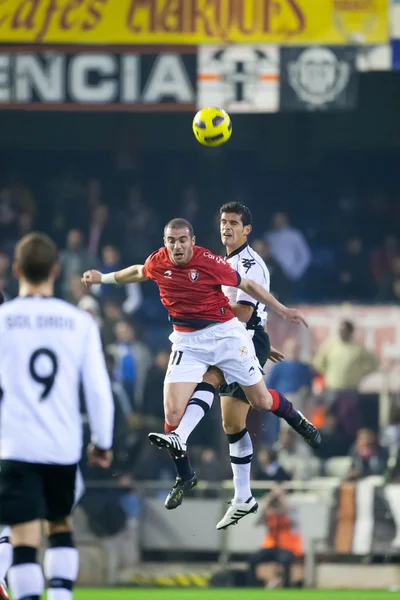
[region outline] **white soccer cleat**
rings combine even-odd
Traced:
[[[235,504],[231,503],[231,504],[226,513],[216,527],[217,530],[225,529],[232,525],[236,525],[240,519],[252,513],[256,513],[258,509],[258,504],[254,497],[251,497],[247,502]]]
[[[187,449],[187,444],[183,442],[180,438],[178,434],[173,432],[171,433],[149,433],[148,436],[150,442],[160,448],[167,448],[172,455],[177,458],[181,457],[186,453]]]
[[[3,600],[10,600],[10,598],[7,592],[5,583],[4,581],[0,579],[0,599]]]

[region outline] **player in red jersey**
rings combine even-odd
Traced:
[[[319,432],[313,425],[303,419],[288,400],[279,394],[272,394],[266,389],[261,367],[256,357],[253,342],[239,321],[235,318],[228,300],[221,290],[222,285],[237,287],[275,311],[284,318],[295,323],[306,323],[299,310],[285,307],[260,285],[250,280],[242,278],[223,258],[202,247],[196,246],[192,225],[183,219],[174,219],[166,225],[164,232],[164,247],[152,254],[143,265],[135,265],[114,273],[103,275],[97,271],[87,271],[81,280],[87,285],[98,283],[132,283],[151,279],[159,286],[161,302],[167,308],[174,330],[170,337],[173,345],[170,361],[165,380],[164,399],[166,434],[150,434],[151,442],[168,448],[177,468],[177,481],[166,500],[166,508],[175,508],[181,504],[184,493],[196,485],[197,481],[187,456],[186,447],[172,432],[177,428],[188,404],[197,404],[205,413],[211,405],[215,394],[215,387],[201,382],[209,366],[219,367],[227,384],[235,382],[240,384],[253,408],[260,410],[273,411],[276,415],[285,418],[311,445],[318,445],[320,440]],[[257,502],[251,497],[248,512],[257,510]]]

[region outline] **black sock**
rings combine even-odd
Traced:
[[[177,458],[169,454],[174,463],[176,471],[177,476],[183,480],[188,480],[192,478],[194,474],[194,472],[189,459],[188,453],[185,453],[182,458]]]
[[[294,408],[292,403],[284,396],[280,393],[275,390],[267,390],[271,393],[273,400],[273,404],[271,410],[275,415],[279,417],[284,419],[290,426],[295,427],[301,421],[302,417],[298,411]]]
[[[44,580],[41,568],[37,561],[37,549],[33,547],[23,546],[14,546],[13,563],[9,571],[9,583],[14,600],[40,600],[44,589]]]

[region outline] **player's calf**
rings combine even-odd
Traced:
[[[79,565],[79,555],[74,543],[71,531],[64,531],[50,534],[48,540],[49,546],[45,553],[44,564],[44,569],[45,575],[48,581],[48,592],[47,596],[48,600],[72,600],[72,590],[78,575]]]
[[[5,583],[6,575],[12,564],[13,556],[13,549],[10,540],[11,529],[7,527],[2,531],[0,533],[0,598],[2,598],[2,592],[4,597],[6,597],[4,592],[1,591],[2,584],[5,590]]]
[[[14,600],[21,600],[25,599],[34,600],[40,600],[44,590],[44,579],[41,567],[38,562],[37,553],[37,548],[32,546],[14,545],[13,554],[13,562],[8,574],[8,578],[9,584],[12,594]]]

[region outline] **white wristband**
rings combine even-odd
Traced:
[[[101,283],[106,284],[117,284],[117,282],[115,278],[115,272],[111,272],[111,273],[101,275]]]

